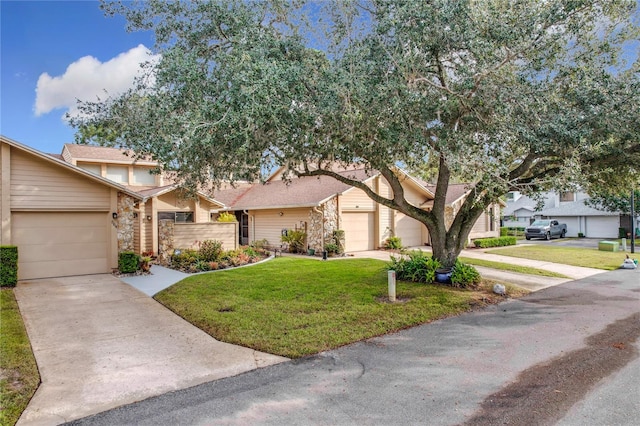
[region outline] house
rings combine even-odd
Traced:
[[[193,247],[200,241],[207,239],[221,240],[227,249],[235,249],[238,243],[238,225],[234,223],[218,223],[211,220],[211,213],[224,208],[224,204],[200,192],[194,197],[185,197],[166,175],[157,173],[158,164],[147,159],[138,159],[119,149],[68,144],[64,146],[61,155],[45,154],[1,135],[1,183],[2,235],[0,245],[18,245],[19,257],[19,280],[70,275],[111,272],[117,265],[118,253],[124,251],[156,254],[165,259],[175,247]]]
[[[420,222],[399,212],[376,203],[361,190],[327,176],[307,177],[284,179],[281,167],[263,184],[255,184],[243,190],[228,190],[216,192],[216,199],[223,201],[229,211],[234,211],[241,223],[240,232],[243,243],[265,239],[272,245],[280,244],[282,233],[289,229],[302,229],[307,233],[307,246],[317,251],[323,250],[324,244],[331,239],[334,231],[340,230],[344,232],[344,249],[348,252],[370,250],[383,246],[386,239],[392,236],[400,237],[403,245],[409,247],[430,244],[428,229]],[[399,170],[406,198],[415,206],[430,210],[435,187],[427,188],[423,182],[410,176],[404,171]],[[391,198],[392,192],[388,182],[377,172],[355,167],[338,173],[364,183],[382,196]],[[499,205],[491,207],[479,220],[470,235],[470,239],[499,235],[498,218]],[[447,215],[451,221],[468,191],[465,185],[452,185],[447,196]]]
[[[567,236],[576,237],[581,234],[590,238],[617,238],[621,220],[620,213],[599,210],[589,206],[584,202],[590,197],[585,192],[545,192],[542,196],[542,201],[539,209],[536,201],[515,191],[507,196],[507,206],[503,211],[503,226],[519,226],[524,227],[530,224],[533,220],[543,218],[552,218],[567,224]]]

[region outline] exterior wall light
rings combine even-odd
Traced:
[[[152,220],[152,216],[151,215],[147,215],[146,217],[147,221],[151,221]]]
[[[114,220],[118,218],[118,214],[117,212],[113,212],[112,215],[112,217]]]

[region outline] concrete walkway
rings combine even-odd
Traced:
[[[220,342],[185,321],[146,295],[110,275],[93,275],[19,282],[15,293],[28,333],[41,376],[42,382],[17,425],[55,425],[154,396],[235,375],[258,368],[282,362],[284,358],[229,344]]]

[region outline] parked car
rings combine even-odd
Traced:
[[[527,241],[533,238],[543,238],[549,240],[553,237],[565,238],[567,230],[566,224],[561,224],[556,220],[547,219],[543,220],[537,220],[525,229],[525,237]]]

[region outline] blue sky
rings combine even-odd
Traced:
[[[74,99],[84,97],[92,100],[104,93],[103,88],[112,93],[126,89],[138,67],[137,63],[146,56],[146,48],[153,48],[153,38],[150,32],[127,33],[124,20],[121,16],[105,17],[97,1],[10,1],[0,0],[1,49],[0,54],[0,134],[45,152],[59,153],[64,143],[73,142],[73,129],[68,126],[63,119],[64,114],[75,106]]]

